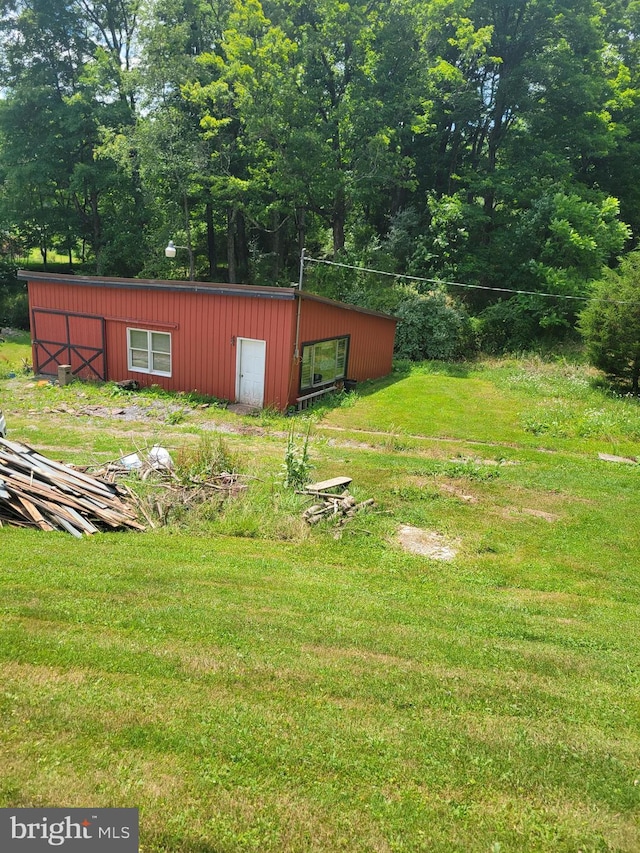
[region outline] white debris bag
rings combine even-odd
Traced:
[[[164,448],[158,445],[154,445],[148,455],[149,462],[153,468],[158,469],[165,468],[169,470],[173,468],[173,461],[168,451]]]

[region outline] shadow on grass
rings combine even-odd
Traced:
[[[340,390],[319,398],[316,402],[302,412],[292,412],[293,415],[313,413],[320,416],[338,408],[348,407],[358,400],[377,393],[415,374],[438,375],[444,375],[453,378],[468,378],[473,368],[473,362],[461,362],[426,361],[418,363],[402,360],[394,363],[393,371],[384,377],[354,383],[353,391]]]
[[[607,399],[612,400],[621,400],[619,399],[631,400],[640,404],[640,394],[634,393],[630,382],[626,382],[622,380],[603,376],[597,376],[591,378],[589,382],[591,388]]]
[[[474,364],[468,361],[450,362],[432,361],[434,362],[422,362],[417,372],[422,372],[437,375],[445,375],[454,378],[468,378],[472,371]],[[420,369],[425,365],[427,369]]]
[[[385,377],[360,383],[355,387],[359,396],[366,396],[373,394],[413,375],[444,375],[454,378],[468,378],[474,367],[473,362],[466,361],[454,362],[447,362],[434,360],[419,362],[401,361],[394,363],[394,368],[392,373]]]

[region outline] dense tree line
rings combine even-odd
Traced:
[[[506,346],[572,325],[576,308],[569,300],[541,298],[539,292],[581,297],[640,235],[640,10],[635,0],[193,0],[0,0],[0,226],[4,259],[37,249],[45,266],[53,249],[68,256],[69,264],[98,274],[185,277],[185,265],[169,265],[162,250],[170,238],[193,254],[199,278],[281,284],[297,281],[300,250],[344,263],[468,285],[434,296],[429,281],[388,286],[392,280],[343,268],[307,267],[308,285],[340,298],[402,313],[413,322],[433,310],[462,329],[457,298],[483,320],[479,331],[488,346]],[[506,300],[509,291],[527,292]]]

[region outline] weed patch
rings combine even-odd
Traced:
[[[298,444],[296,438],[294,425],[291,426],[288,433],[283,466],[283,481],[286,489],[302,489],[309,481],[309,476],[313,466],[309,454],[309,442],[311,423],[308,422],[306,431]]]
[[[199,437],[198,444],[194,447],[184,446],[180,448],[177,454],[175,468],[175,474],[183,481],[190,482],[194,480],[203,481],[222,473],[238,473],[246,468],[246,462],[242,461],[239,454],[231,451],[228,443],[222,435],[214,438],[209,434],[205,434]]]

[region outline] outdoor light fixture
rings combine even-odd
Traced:
[[[174,259],[176,256],[176,249],[183,249],[187,251],[189,256],[189,278],[193,281],[195,277],[194,258],[192,249],[188,246],[178,246],[174,244],[173,240],[169,240],[168,244],[165,249],[165,256],[169,259]]]

